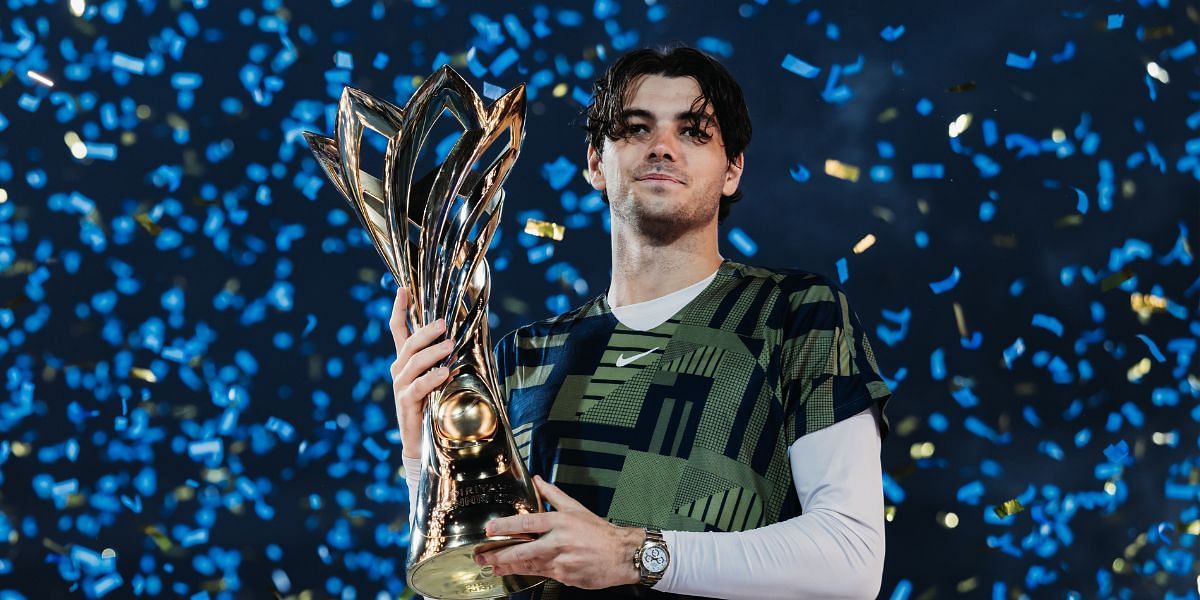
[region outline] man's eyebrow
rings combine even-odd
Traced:
[[[675,121],[704,122],[714,115],[710,112],[703,113],[696,111],[689,110],[675,114]],[[653,115],[650,111],[640,108],[632,108],[623,110],[619,116],[619,120],[623,121],[632,118],[640,118],[653,119]]]

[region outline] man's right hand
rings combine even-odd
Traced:
[[[398,288],[389,324],[395,344],[397,357],[390,368],[403,456],[410,458],[420,458],[422,439],[422,418],[428,395],[446,380],[449,372],[448,368],[429,369],[451,353],[454,344],[449,339],[438,344],[431,344],[446,332],[446,325],[443,318],[409,333],[406,317],[409,300],[407,288]]]

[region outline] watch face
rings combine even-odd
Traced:
[[[658,573],[663,571],[667,566],[668,560],[668,556],[665,550],[660,546],[650,546],[643,554],[643,562],[647,570],[652,573]]]

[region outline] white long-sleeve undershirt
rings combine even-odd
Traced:
[[[873,406],[857,415],[796,439],[788,450],[794,485],[804,514],[766,526],[742,532],[662,532],[671,556],[670,566],[653,589],[670,593],[721,598],[874,598],[880,589],[885,551],[884,523],[878,407]],[[613,308],[614,317],[630,329],[647,330],[660,324],[701,293],[716,274],[680,290],[647,302]],[[422,461],[403,457],[410,497],[416,496]],[[415,503],[410,503],[409,520],[411,524]]]

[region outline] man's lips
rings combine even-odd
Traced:
[[[639,178],[639,180],[656,180],[667,181],[677,183],[681,183],[680,181],[674,178],[667,175],[661,174],[651,174],[643,177]]]

